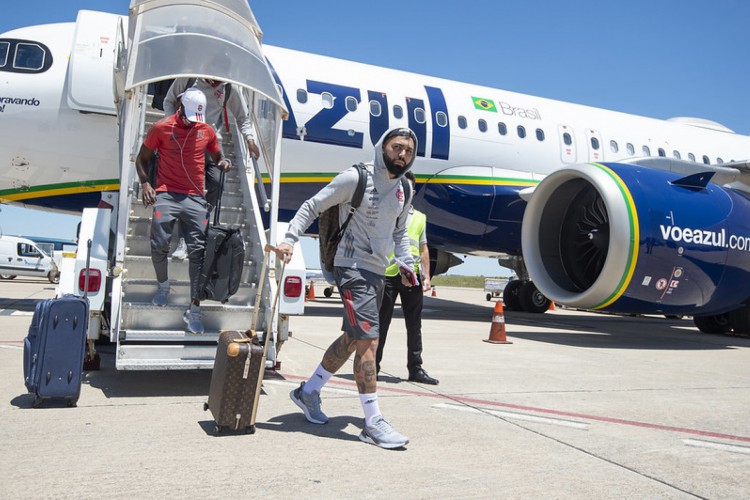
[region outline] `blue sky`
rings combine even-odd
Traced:
[[[750,38],[746,34],[750,3],[745,0],[643,0],[615,1],[588,0],[486,1],[440,2],[422,0],[365,2],[346,0],[311,2],[265,0],[250,3],[265,35],[264,43],[487,86],[662,119],[677,116],[694,116],[718,121],[738,133],[750,135]],[[28,0],[7,5],[0,19],[0,32],[33,24],[74,21],[78,10],[89,9],[127,14],[128,0]],[[29,226],[37,233],[68,238],[75,232],[76,219],[68,216],[41,214],[2,205],[0,226],[6,234],[29,233]],[[457,274],[508,274],[504,269],[488,265],[487,259],[473,259],[453,271]]]

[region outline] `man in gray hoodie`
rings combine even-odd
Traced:
[[[290,397],[303,411],[308,421],[317,424],[326,424],[329,418],[321,411],[320,392],[325,383],[338,371],[354,352],[354,376],[365,415],[363,429],[359,436],[361,441],[385,448],[397,448],[405,446],[410,440],[395,430],[383,417],[379,409],[375,360],[379,333],[379,311],[384,287],[385,273],[392,250],[405,269],[414,269],[406,227],[409,203],[400,178],[411,168],[415,158],[417,143],[416,135],[407,127],[389,130],[376,145],[374,163],[366,164],[367,184],[362,203],[353,216],[338,246],[334,260],[334,275],[344,306],[342,333],[329,347],[312,377],[290,393]],[[340,173],[326,186],[313,197],[304,202],[290,223],[284,240],[276,250],[288,263],[298,238],[324,210],[339,205],[339,220],[343,222],[348,214],[359,176],[355,166]],[[412,286],[408,276],[403,276],[404,285]]]

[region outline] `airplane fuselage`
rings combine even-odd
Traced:
[[[416,132],[419,142],[414,170],[419,181],[415,205],[427,213],[431,245],[446,251],[489,255],[521,253],[521,222],[526,204],[517,194],[566,164],[612,161],[641,156],[663,156],[714,164],[748,158],[750,139],[710,122],[698,120],[663,121],[357,63],[269,46],[264,48],[290,114],[283,127],[280,220],[288,220],[302,202],[350,164],[373,159],[373,146],[386,129],[405,125]],[[0,173],[0,200],[56,210],[73,211],[98,204],[103,192],[115,190],[119,182],[116,108],[90,110],[76,99],[72,87],[89,78],[111,88],[112,73],[82,74],[105,66],[114,56],[113,31],[119,16],[106,15],[111,24],[101,23],[101,33],[86,54],[99,65],[74,66],[70,62],[77,40],[75,23],[24,28],[4,34],[1,39],[33,41],[48,50],[53,62],[45,72],[5,72],[0,87],[0,112],[4,133],[0,135],[0,149],[9,168]]]

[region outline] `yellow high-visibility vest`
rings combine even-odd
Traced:
[[[425,229],[426,223],[426,215],[418,210],[414,209],[410,215],[407,224],[407,232],[410,243],[411,252],[414,257],[414,271],[419,274],[420,264],[420,237]],[[395,261],[395,254],[393,251],[389,258],[390,265],[386,269],[385,275],[388,277],[398,276],[399,272],[398,266]]]

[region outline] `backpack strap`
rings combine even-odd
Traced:
[[[345,230],[354,214],[360,205],[363,198],[367,183],[367,169],[363,162],[352,166],[355,166],[359,175],[358,182],[351,200],[351,206],[347,218],[341,226],[336,234],[336,241],[340,241],[343,236]]]
[[[186,85],[183,89],[182,91],[183,93],[189,88],[193,87],[195,84],[197,79],[193,77],[192,77],[187,80]]]
[[[226,82],[224,89],[225,90],[224,94],[224,98],[222,112],[220,119],[223,120],[224,125],[227,132],[231,132],[230,131],[228,120],[227,107],[227,103],[232,91],[232,87],[230,83]],[[221,128],[221,123],[217,123],[217,128]]]
[[[402,187],[404,192],[404,209],[406,210],[411,203],[413,196],[411,182],[403,176],[401,178]]]

